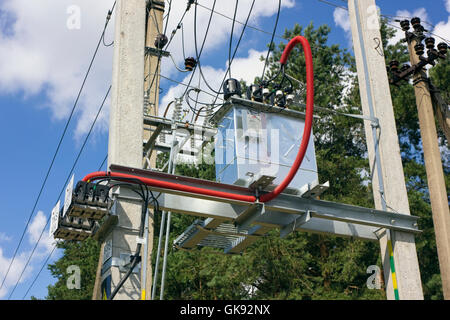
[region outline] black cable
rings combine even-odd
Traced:
[[[138,264],[141,260],[141,258],[139,254],[138,256],[138,252],[140,252],[142,245],[141,243],[137,244],[136,254],[131,257],[132,261],[132,263],[128,271],[127,272],[117,285],[115,289],[111,294],[111,296],[107,299],[112,301],[125,282],[129,277],[132,273],[134,269]]]
[[[281,0],[279,0],[277,16],[276,15],[276,20],[271,38],[271,40],[265,61],[263,70],[261,78],[262,81],[264,78],[264,76],[271,50],[272,50],[274,39],[276,32],[280,14],[281,8]]]
[[[99,167],[97,171],[101,171],[102,168],[106,162],[108,158],[108,154],[107,154]]]
[[[229,63],[229,77],[232,78],[231,73],[231,54],[233,38],[234,28],[236,20],[236,16],[238,7],[238,0],[236,0],[236,2],[233,19],[231,31],[229,45],[228,61]]]
[[[98,184],[102,181],[108,180],[127,181],[131,181],[140,186],[142,193],[143,191],[142,186],[145,186],[147,192],[145,196],[139,193],[132,188],[132,190],[141,196],[144,203],[141,215],[141,220],[139,233],[139,237],[143,238],[145,230],[145,217],[148,210],[149,198],[150,194],[154,203],[155,212],[159,212],[159,204],[153,193],[148,188],[142,181],[136,178],[120,177],[116,177],[107,176],[103,177],[97,177],[96,180],[98,179],[97,184]],[[109,300],[113,300],[116,295],[126,281],[132,273],[134,269],[141,260],[140,252],[143,245],[139,243],[136,249],[136,253],[130,258],[132,259],[130,268],[124,276],[119,282],[109,298]],[[129,183],[116,183],[109,188],[121,185],[129,186],[133,186]]]
[[[104,37],[105,32],[107,27],[110,20],[107,19],[103,30],[86,73],[69,117],[67,121],[55,152],[39,192],[29,216],[27,223],[16,248],[11,261],[9,265],[6,273],[0,286],[0,290],[2,288],[8,275],[24,237],[34,212],[36,208],[41,196],[56,158],[61,146],[76,108],[82,92],[84,88],[87,78],[90,73],[93,63],[97,55],[100,46]],[[116,1],[115,1],[111,10],[111,11],[115,8]]]
[[[216,11],[210,8],[199,3],[197,3],[199,7],[201,7],[207,10],[223,17],[231,21],[234,19],[218,11]],[[271,36],[272,34],[273,33],[254,26],[252,25],[247,24],[247,27],[254,30]],[[285,40],[290,40],[290,39],[280,35],[276,34],[275,37]],[[244,25],[244,23],[238,20],[236,20],[236,23],[243,25]]]
[[[196,52],[197,65],[193,71],[191,75],[190,79],[182,96],[180,97],[182,98],[184,97],[188,90],[192,81],[196,71],[199,66],[200,62],[200,58],[203,51],[204,46],[209,30],[216,3],[216,0],[214,0],[213,5],[213,9],[211,12],[207,26],[205,34],[202,45],[200,49],[200,53]],[[194,17],[194,33],[195,31],[197,11],[197,2],[195,2]],[[197,41],[197,40],[195,37],[194,42],[196,45]],[[196,37],[196,34],[193,36]]]
[[[159,67],[162,56],[162,52],[168,48],[172,41],[176,33],[176,32],[181,26],[183,20],[190,8],[190,4],[188,1],[188,5],[182,16],[179,21],[176,28],[173,30],[170,38],[167,44],[166,44],[164,48],[162,48],[158,54],[157,67],[158,65]],[[157,75],[159,74],[158,67],[156,71],[154,74],[151,82],[149,88],[152,88],[153,85]],[[154,104],[156,103],[156,99],[157,95],[156,94],[156,89],[155,91]],[[165,29],[165,33],[168,25],[168,23],[166,23]],[[158,23],[157,25],[156,20],[155,18],[155,23],[158,29]],[[146,79],[148,76],[147,74]],[[159,29],[158,32],[159,34]]]
[[[224,83],[227,75],[231,67],[243,36],[254,6],[255,0],[253,0],[251,7],[247,16],[247,18],[242,31],[240,37],[236,46],[232,57],[229,61],[228,67],[225,74],[218,91],[215,90],[209,85],[202,72],[200,58],[197,51],[197,44],[196,37],[197,39],[196,28],[197,6],[197,4],[195,8],[194,19],[194,41],[196,49],[197,57],[197,62],[201,77],[202,77],[205,83],[212,92],[216,93],[215,101],[209,105],[215,106],[219,95],[224,93],[220,91]],[[210,19],[214,13],[215,1],[213,7],[211,10],[211,14]],[[186,90],[183,96],[186,94],[187,90]],[[203,49],[204,42],[201,48]],[[204,40],[206,40],[206,33]],[[188,106],[192,109],[190,105]],[[201,50],[200,53],[201,55]],[[192,81],[192,76],[191,79]]]
[[[244,26],[237,44],[234,51],[230,64],[228,67],[228,70],[231,66],[232,62],[233,62],[238,49],[244,34],[253,9],[255,2],[255,0],[253,0],[248,14]],[[224,83],[226,79],[227,71],[226,71],[223,79],[221,83],[220,88],[222,88]],[[217,94],[214,101],[213,100],[213,106],[216,102],[219,94]]]
[[[94,120],[86,137],[81,148],[71,169],[62,188],[55,204],[56,206],[57,201],[60,199],[71,176],[77,164],[91,134],[98,118],[109,95],[112,86],[109,86],[106,96],[105,96],[101,105]],[[26,263],[22,270],[22,271],[13,289],[8,298],[8,300],[10,299],[22,277],[27,267],[30,262],[46,228],[51,219],[51,214],[47,220],[45,225],[42,230],[38,239]]]
[[[217,91],[209,84],[204,75],[202,70],[200,57],[203,50],[206,39],[209,32],[210,23],[213,15],[213,11],[211,11],[211,13],[207,28],[205,34],[200,52],[200,54],[199,55],[197,40],[197,5],[195,5],[194,14],[194,44],[196,56],[197,63],[197,67],[200,73],[200,76],[211,91],[217,94],[221,94],[220,89],[219,87],[219,91]],[[214,2],[213,6],[213,10],[214,9],[216,2]],[[192,77],[195,74],[193,73]]]
[[[54,245],[52,250],[48,256],[47,257],[40,269],[38,273],[29,287],[23,297],[22,300],[24,300],[27,295],[34,285],[39,276],[44,268],[47,264],[50,258],[54,252],[57,247],[58,246]]]

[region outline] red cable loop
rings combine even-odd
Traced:
[[[301,165],[307,149],[312,129],[314,102],[314,76],[312,52],[308,41],[305,37],[297,36],[289,42],[284,51],[280,60],[281,65],[285,65],[292,49],[299,43],[302,44],[305,57],[306,66],[307,91],[305,124],[301,144],[296,158],[288,174],[282,182],[271,192],[260,197],[260,202],[267,202],[273,199],[281,193],[287,187],[294,177]]]
[[[282,182],[271,192],[260,196],[259,202],[267,202],[273,199],[283,192],[292,180],[300,167],[306,152],[310,138],[313,120],[314,96],[314,81],[313,62],[311,49],[307,39],[301,36],[297,36],[289,42],[284,51],[280,60],[281,65],[285,65],[292,49],[299,43],[302,44],[305,56],[306,64],[307,91],[305,123],[302,140],[297,156],[288,174]],[[126,174],[110,172],[96,172],[88,174],[82,181],[87,181],[94,180],[99,177],[107,176],[121,178],[131,178],[138,179],[148,186],[158,187],[163,188],[187,192],[235,200],[247,202],[254,202],[257,200],[255,196],[248,196],[189,186],[176,183],[165,182],[154,179],[140,177]]]

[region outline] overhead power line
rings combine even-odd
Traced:
[[[23,300],[25,299],[29,292],[32,288],[34,285],[36,281],[40,275],[45,266],[47,265],[49,260],[53,254],[55,250],[57,247],[58,246],[54,245],[51,251],[42,265],[38,273],[35,277],[34,279],[27,290],[22,299]]]
[[[278,24],[281,8],[281,0],[279,0],[278,6],[278,10],[276,18],[276,20],[271,38],[270,44],[269,45],[269,49],[267,53],[261,78],[261,82],[264,78],[264,76],[271,50],[272,50],[274,39],[276,32]]]
[[[86,136],[82,146],[81,147],[77,156],[67,177],[65,183],[64,183],[55,203],[56,204],[61,197],[69,180],[70,180],[72,174],[83,152],[89,138],[97,121],[100,114],[105,104],[111,90],[111,85],[110,85],[106,94],[93,122],[87,135]],[[15,284],[15,285],[8,298],[9,300],[17,287],[25,271],[31,260],[32,256],[33,256],[38,245],[41,240],[47,226],[51,219],[51,215],[49,215],[45,225],[41,231],[40,235],[34,246],[32,251],[24,267],[23,268],[19,277]]]
[[[232,58],[228,67],[228,69],[231,68],[231,65],[233,62],[238,49],[244,34],[249,20],[253,10],[255,2],[255,0],[253,0],[245,22],[244,26],[237,44],[233,54]],[[219,91],[220,93],[220,88],[222,88],[224,84],[226,79],[227,71],[226,71],[220,86]],[[213,105],[215,104],[218,98],[219,94],[218,92],[217,94],[214,101],[213,100]]]
[[[60,149],[61,146],[68,129],[69,124],[70,124],[82,93],[96,57],[100,46],[104,40],[105,33],[111,17],[111,14],[114,10],[116,3],[115,1],[111,9],[108,13],[104,27],[91,60],[89,66],[77,95],[75,102],[71,110],[68,120],[67,120],[62,134],[60,138],[56,149],[53,155],[52,160],[48,168],[44,179],[41,185],[39,192],[29,216],[25,227],[15,250],[13,256],[0,286],[0,289],[2,289],[5,282],[10,271],[11,267],[14,262],[21,244],[22,244],[25,235],[33,215],[41,196]]]

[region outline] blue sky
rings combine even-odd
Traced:
[[[0,284],[3,279],[29,216],[67,120],[105,21],[107,10],[112,6],[113,0],[0,0],[0,142],[3,150],[0,160],[3,181],[0,192]],[[102,45],[48,180],[12,268],[0,292],[0,300],[8,298],[55,203],[80,148],[110,83],[113,48]],[[329,41],[351,49],[346,12],[317,0],[284,0],[277,33],[281,35],[285,28],[290,28],[296,23],[303,25],[313,22],[316,27],[327,23],[332,29]],[[433,32],[450,40],[450,0],[399,0],[395,1],[377,0],[382,14],[404,16],[420,16],[432,25]],[[226,67],[229,33],[232,25],[229,20],[216,16],[202,58],[205,75],[217,89]],[[250,81],[262,72],[263,65],[258,59],[265,51],[271,36],[255,31],[247,30],[232,67],[233,76]],[[80,180],[85,174],[97,170],[107,152],[109,101],[105,107],[75,170],[75,181]],[[46,231],[11,299],[22,299],[52,248],[52,242]],[[270,32],[273,27],[278,1],[257,0],[250,24]],[[27,296],[45,297],[48,285],[55,282],[45,267]],[[182,88],[163,79],[160,99],[162,107],[179,94]],[[184,21],[187,55],[193,56],[192,34],[193,8]],[[168,34],[173,29],[185,8],[186,1],[176,0],[169,21]],[[163,60],[162,74],[179,81],[186,81],[186,74],[178,73],[170,60]],[[178,32],[170,49],[179,67],[182,63],[181,39]],[[198,7],[198,33],[201,40],[210,12]],[[233,16],[234,1],[219,1],[215,10]],[[251,1],[241,0],[237,16],[239,21],[245,21]],[[107,30],[106,41],[113,40],[114,17]],[[338,5],[346,7],[346,0],[328,0]],[[212,7],[212,0],[198,0],[205,6]],[[242,27],[236,25],[235,40],[239,37]],[[61,253],[56,251],[50,261],[57,259]]]

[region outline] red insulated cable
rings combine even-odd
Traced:
[[[260,202],[268,202],[276,197],[287,187],[294,177],[300,167],[306,152],[310,138],[313,120],[314,96],[314,83],[313,62],[311,49],[307,39],[301,36],[297,36],[289,42],[284,51],[280,60],[281,65],[285,65],[292,49],[299,43],[302,44],[305,56],[306,64],[307,92],[306,110],[305,123],[302,140],[297,156],[288,174],[282,182],[271,192],[260,196]],[[112,172],[108,173],[104,172],[94,172],[83,178],[83,181],[89,181],[101,177],[107,176],[119,178],[132,178],[137,179],[149,186],[157,187],[187,192],[222,198],[248,202],[254,202],[257,200],[255,196],[249,196],[189,186],[181,184],[161,181],[154,179],[140,177],[132,175]]]
[[[145,178],[127,174],[112,172],[95,172],[90,174],[82,179],[86,182],[98,178],[107,176],[113,178],[130,178],[137,179],[149,186],[157,187],[174,190],[199,194],[229,199],[247,202],[255,202],[257,197],[243,195],[232,193],[218,191],[190,186],[185,185],[177,183],[167,182],[149,178]]]
[[[284,51],[280,60],[281,65],[285,65],[292,49],[299,43],[302,44],[305,57],[306,65],[307,90],[305,123],[301,144],[296,158],[290,170],[285,178],[272,192],[265,194],[260,197],[260,202],[267,202],[278,196],[289,184],[295,176],[304,158],[309,142],[312,129],[314,102],[314,76],[312,52],[308,41],[305,37],[297,36],[289,42]]]

